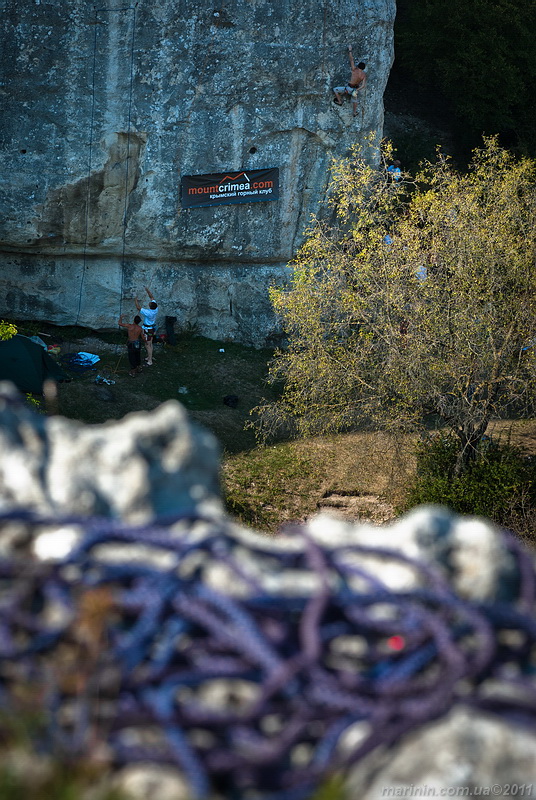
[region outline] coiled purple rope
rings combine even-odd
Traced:
[[[0,515],[0,530],[15,519],[34,531],[39,526],[75,524],[83,529],[82,539],[66,560],[51,564],[14,556],[0,559],[0,704],[9,711],[19,679],[46,688],[42,695],[47,714],[49,740],[75,755],[84,754],[96,733],[111,746],[116,765],[142,760],[175,764],[189,782],[192,798],[203,799],[215,790],[230,798],[255,795],[263,800],[305,800],[331,772],[346,769],[380,744],[391,745],[408,731],[447,712],[455,703],[464,703],[534,727],[536,722],[536,687],[533,647],[536,642],[535,599],[536,575],[531,557],[510,534],[503,534],[517,564],[518,584],[513,602],[469,603],[458,596],[434,568],[390,549],[351,546],[326,550],[301,533],[304,547],[298,553],[259,547],[257,555],[279,568],[317,574],[319,587],[310,595],[281,596],[267,593],[233,556],[235,541],[222,523],[212,523],[207,537],[194,543],[170,530],[172,521],[199,522],[195,512],[138,528],[103,519],[46,519],[17,511]],[[233,570],[250,594],[239,599],[222,595],[202,582],[199,569],[184,578],[176,566],[165,569],[137,562],[106,563],[94,551],[102,544],[143,544],[177,556],[177,564],[194,552]],[[75,641],[80,597],[97,588],[109,589],[112,604],[103,626],[105,640],[92,655],[91,676],[75,692],[61,683],[61,658],[67,643]],[[377,575],[344,560],[349,553],[380,557],[387,562],[411,565],[419,579],[417,589],[401,592],[390,591]],[[226,706],[210,707],[204,694],[218,680],[249,688],[248,701],[232,694]],[[341,749],[340,737],[358,722],[369,731],[354,749]],[[503,695],[492,697],[483,689],[490,678],[507,686]],[[334,650],[344,636],[359,647],[344,658]],[[295,757],[298,744],[309,753],[305,764]],[[523,689],[523,703],[507,688]],[[50,621],[50,607],[65,611]],[[360,592],[353,588],[357,576],[365,588]],[[107,700],[107,715],[100,707]],[[388,607],[389,615],[376,613]]]

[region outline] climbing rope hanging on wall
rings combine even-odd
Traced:
[[[116,9],[94,8],[94,14],[93,59],[91,85],[91,106],[86,186],[84,237],[82,260],[82,273],[80,281],[78,304],[75,324],[78,324],[80,318],[85,276],[87,268],[87,253],[89,237],[89,226],[91,190],[92,156],[94,137],[94,130],[96,99],[97,32],[99,26],[105,23],[98,18],[99,12],[113,10],[120,12],[133,11],[132,30],[130,49],[130,70],[127,121],[127,137],[125,167],[125,178],[122,241],[121,272],[121,283],[119,309],[120,314],[123,293],[127,219],[131,124],[134,74],[134,46],[136,27],[136,10],[138,5],[136,1],[135,5]]]
[[[324,78],[325,72],[325,59],[326,39],[327,17],[327,2],[324,2],[323,13],[322,38],[322,75]]]
[[[119,315],[122,311],[122,306],[124,279],[127,223],[128,199],[129,191],[128,187],[129,175],[130,149],[131,126],[134,72],[134,46],[136,27],[136,11],[138,4],[137,2],[131,9],[133,11],[132,28],[132,33],[130,49],[130,72],[129,93],[127,123],[127,142],[126,155],[125,178],[124,201],[123,220],[122,243],[121,274],[121,280],[119,304]]]
[[[82,265],[82,273],[80,283],[77,314],[74,324],[78,324],[80,316],[85,274],[87,267],[87,251],[89,232],[89,220],[90,192],[92,164],[93,131],[94,127],[95,103],[96,51],[97,53],[97,34],[98,24],[103,24],[98,22],[98,10],[95,8],[94,22],[93,53],[92,76],[92,93],[89,138],[89,146],[87,172],[86,189],[85,226]]]

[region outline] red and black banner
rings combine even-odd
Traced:
[[[182,176],[181,183],[181,204],[183,209],[196,207],[275,200],[279,198],[279,168],[245,170],[236,172],[203,174],[192,176]]]

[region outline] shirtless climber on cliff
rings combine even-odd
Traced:
[[[355,66],[352,50],[352,46],[348,44],[348,51],[351,70],[351,75],[348,84],[345,86],[334,87],[333,91],[335,95],[334,100],[338,105],[342,105],[342,95],[351,97],[353,102],[353,116],[357,116],[357,99],[358,93],[364,89],[367,81],[367,77],[364,71],[366,64],[362,62]]]

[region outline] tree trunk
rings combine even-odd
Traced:
[[[458,477],[467,470],[469,466],[475,459],[477,455],[479,443],[487,428],[489,423],[489,418],[487,417],[478,424],[470,422],[466,423],[462,428],[455,430],[460,441],[460,448],[457,458],[454,471],[454,476]]]

